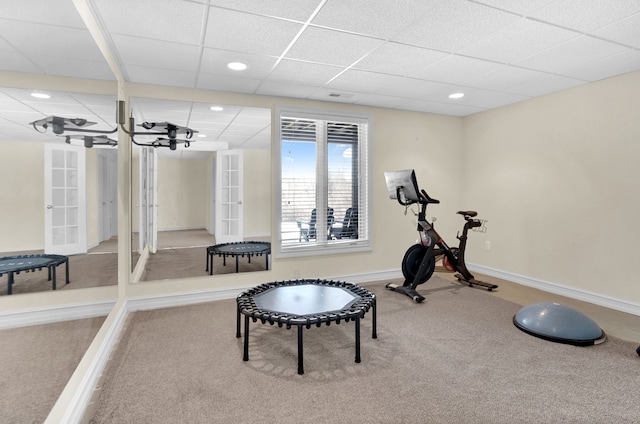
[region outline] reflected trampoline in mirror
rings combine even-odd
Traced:
[[[0,257],[49,254],[67,256],[70,275],[69,285],[58,281],[55,290],[66,290],[117,284],[117,147],[112,145],[96,145],[91,148],[84,148],[84,141],[55,134],[52,128],[44,129],[29,124],[55,114],[94,122],[92,129],[107,130],[115,128],[116,96],[65,92],[46,92],[47,98],[32,98],[33,90],[18,88],[0,88],[0,178],[4,181],[0,217]],[[50,291],[54,288],[48,271],[36,272],[16,271],[13,276],[12,296],[31,292]],[[4,275],[0,281],[0,296],[8,296],[8,275]],[[64,270],[57,275],[64,275]]]
[[[226,263],[217,260],[212,271],[207,266],[207,248],[222,243],[245,241],[271,242],[271,195],[270,191],[271,171],[271,109],[141,98],[131,98],[131,112],[136,122],[166,121],[198,131],[189,146],[179,145],[174,149],[132,146],[132,267],[134,271],[134,282],[236,273],[235,259]],[[238,272],[265,271],[265,261],[239,257]]]

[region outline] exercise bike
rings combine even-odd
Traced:
[[[434,229],[434,225],[426,220],[426,209],[429,204],[439,204],[439,200],[430,197],[425,190],[419,190],[413,169],[404,171],[385,172],[385,177],[390,198],[395,199],[406,208],[415,203],[420,205],[417,229],[420,236],[420,242],[409,247],[403,258],[402,265],[402,270],[405,280],[402,286],[391,283],[386,284],[386,288],[407,295],[417,303],[422,302],[425,298],[416,291],[417,286],[429,280],[436,268],[436,263],[441,260],[443,265],[442,269],[451,272],[457,272],[454,276],[461,282],[467,283],[470,287],[475,285],[486,288],[490,291],[499,286],[476,280],[466,267],[465,260],[465,253],[468,230],[483,226],[481,219],[476,219],[477,211],[458,211],[465,221],[462,233],[457,235],[459,242],[458,247],[450,247]]]

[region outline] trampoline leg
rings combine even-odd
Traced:
[[[9,272],[8,275],[8,291],[7,289],[8,295],[11,295],[12,293],[12,287],[14,283],[14,274],[13,272]]]
[[[235,256],[236,266],[236,273],[238,273],[239,267],[239,259],[238,255]]]
[[[372,338],[375,339],[377,338],[377,315],[376,311],[377,299],[374,298],[372,308],[372,316],[373,314],[372,321]]]
[[[208,272],[209,270],[209,254],[210,253],[206,252],[206,267],[205,271]]]
[[[245,316],[245,321],[244,325],[245,329],[244,339],[244,343],[243,360],[248,362],[249,358],[248,350],[249,324],[249,316]]]
[[[240,322],[241,316],[240,308],[238,305],[237,310],[237,319],[236,338],[240,338],[241,336],[241,326]]]
[[[69,284],[70,280],[69,271],[69,266],[68,257],[65,262],[65,270],[66,280],[66,284]]]
[[[52,290],[56,290],[57,289],[56,284],[56,267],[51,265],[50,270],[52,277],[51,279],[52,283]]]
[[[265,255],[266,259],[266,269],[269,270],[269,255],[267,254]]]
[[[356,349],[355,360],[356,364],[361,362],[360,349],[360,318],[358,315],[355,319],[355,339]]]
[[[298,326],[298,372],[299,376],[304,374],[303,359],[303,326],[299,325]]]

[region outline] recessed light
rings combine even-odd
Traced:
[[[240,71],[245,70],[247,67],[247,65],[243,63],[239,62],[232,62],[227,64],[228,68],[233,70]]]
[[[205,134],[198,134],[197,137],[202,138],[204,138],[208,136]]]
[[[31,96],[36,98],[43,99],[49,99],[51,96],[49,94],[42,92],[35,91],[31,93]]]
[[[224,109],[223,107],[219,106],[212,106],[211,105],[210,110],[218,112],[216,111],[223,111]]]
[[[458,99],[464,97],[464,93],[460,92],[456,92],[458,93],[453,93],[448,96],[451,99]]]

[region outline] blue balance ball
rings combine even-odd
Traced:
[[[542,302],[525,306],[516,313],[513,318],[514,325],[521,330],[531,335],[555,342],[583,346],[588,346],[601,343],[606,340],[605,333],[592,319],[580,312],[568,306],[551,302]]]

